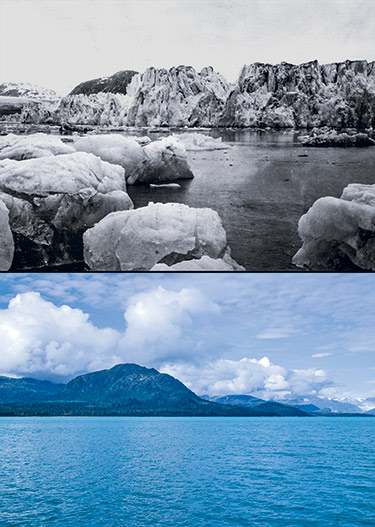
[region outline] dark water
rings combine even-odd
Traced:
[[[375,420],[370,418],[266,418],[0,418],[0,523],[2,527],[20,526],[24,527],[163,526],[213,527],[217,526],[308,527],[355,527],[375,525]]]
[[[136,207],[145,206],[149,201],[160,202],[181,202],[193,207],[208,207],[217,211],[222,219],[232,251],[232,256],[249,271],[263,271],[298,270],[290,261],[301,245],[297,230],[299,219],[319,197],[328,195],[338,197],[349,183],[375,183],[375,148],[362,149],[356,148],[305,148],[298,142],[296,133],[271,131],[257,132],[249,130],[215,130],[209,133],[216,137],[220,136],[232,145],[230,149],[205,152],[188,152],[188,159],[195,175],[194,180],[181,182],[182,189],[127,187]]]
[[[150,201],[166,203],[171,202],[184,203],[192,207],[208,207],[217,211],[222,219],[233,258],[250,271],[299,271],[290,261],[301,245],[297,230],[299,218],[308,210],[315,200],[323,196],[340,197],[344,187],[351,183],[375,184],[375,148],[305,148],[298,140],[298,136],[307,132],[264,130],[207,129],[195,130],[138,128],[123,130],[95,127],[95,133],[121,133],[132,136],[149,136],[152,140],[175,133],[194,131],[221,138],[233,147],[226,150],[188,152],[188,159],[195,176],[193,180],[180,182],[181,189],[166,188],[128,187],[128,191],[136,207],[146,206]],[[34,133],[38,131],[59,134],[59,127],[15,124],[0,128],[1,133]],[[85,264],[81,263],[62,269],[45,268],[46,271],[61,270],[85,270]],[[62,136],[63,141],[73,142],[73,136]]]

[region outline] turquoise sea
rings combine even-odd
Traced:
[[[0,526],[44,527],[48,526],[75,527],[104,526],[108,527],[177,526],[202,527],[228,526],[275,527],[354,527],[375,525],[375,418],[274,418],[5,418],[0,418]]]

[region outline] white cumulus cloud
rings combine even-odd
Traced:
[[[239,360],[220,359],[202,364],[170,363],[166,364],[161,368],[164,373],[168,373],[178,378],[197,394],[219,395],[240,394],[251,394],[267,399],[281,399],[290,395],[316,394],[329,384],[326,373],[322,370],[318,370],[314,368],[305,370],[289,370],[279,365],[273,364],[266,356],[259,360],[245,357]]]
[[[61,376],[68,376],[110,366],[120,361],[120,357],[112,352],[116,348],[119,338],[119,334],[116,330],[109,328],[99,329],[89,321],[89,316],[79,309],[73,309],[67,305],[57,306],[50,302],[46,301],[37,292],[27,292],[16,296],[11,300],[7,309],[0,310],[0,338],[2,345],[2,351],[0,357],[0,371],[24,374],[41,374]]]
[[[198,290],[185,288],[178,291],[171,291],[158,287],[130,297],[124,314],[125,322],[121,332],[111,328],[98,328],[90,321],[89,316],[81,310],[72,308],[66,305],[58,306],[44,299],[36,292],[20,293],[13,298],[6,309],[0,310],[0,338],[3,350],[0,356],[0,374],[6,372],[11,375],[33,375],[40,378],[68,378],[78,374],[110,367],[121,362],[134,362],[147,366],[158,366],[161,361],[181,355],[193,355],[195,338],[189,338],[189,333],[193,333],[195,316],[201,319],[220,312],[219,306],[211,301]]]
[[[127,350],[128,359],[139,361],[164,360],[175,353],[183,355],[187,338],[189,340],[189,332],[193,330],[195,316],[201,318],[220,313],[219,305],[211,301],[197,289],[184,288],[179,291],[169,291],[160,286],[158,288],[137,294],[131,297],[124,315],[127,327],[121,343],[122,347]],[[189,354],[194,352],[194,346],[189,349]]]

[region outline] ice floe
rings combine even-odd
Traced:
[[[130,209],[134,206],[127,193],[123,168],[103,161],[91,154],[80,152],[21,161],[11,164],[0,170],[0,197],[9,211],[9,220],[11,229],[15,238],[17,264],[19,268],[28,268],[69,263],[83,260],[82,236],[85,231],[111,212]]]
[[[0,159],[6,159],[21,160],[51,156],[59,154],[68,154],[74,152],[74,149],[70,146],[63,143],[58,137],[42,133],[22,136],[10,134],[0,138]]]
[[[196,272],[205,271],[244,271],[245,269],[232,259],[229,254],[225,254],[224,258],[220,258],[214,259],[206,255],[205,255],[198,259],[185,260],[169,266],[164,263],[159,263],[153,266],[150,270],[159,272],[170,271],[174,271],[178,272],[183,271],[198,271]]]
[[[149,270],[157,263],[165,263],[170,266],[184,259],[200,259],[204,254],[213,259],[221,258],[226,254],[227,248],[226,234],[219,216],[216,212],[208,208],[200,209],[191,208],[186,205],[175,203],[162,204],[149,202],[148,206],[133,210],[113,213],[108,215],[92,228],[86,231],[84,235],[84,249],[85,261],[91,270],[112,271]]]
[[[136,168],[145,158],[142,146],[134,138],[125,136],[118,134],[102,134],[100,135],[90,135],[85,137],[79,138],[75,141],[74,146],[77,151],[89,152],[99,157],[104,161],[114,164],[122,166],[125,170],[126,175]]]
[[[301,249],[297,252],[293,259],[295,265],[315,270],[339,270],[343,263],[349,261],[360,268],[375,270],[375,185],[351,184],[345,188],[340,199],[332,197],[324,197],[317,200],[305,215],[300,218],[298,226],[298,233],[303,242]]]
[[[161,139],[141,146],[135,138],[122,136],[118,134],[110,134],[106,135],[93,135],[78,139],[74,145],[77,151],[91,152],[106,161],[120,165],[125,169],[125,177],[129,185],[135,184],[164,183],[182,179],[190,179],[194,177],[187,161],[186,151],[182,143],[172,136]]]
[[[222,142],[222,138],[213,138],[213,137],[195,132],[188,132],[176,135],[177,139],[182,143],[187,151],[205,151],[227,149],[231,148],[231,145]]]
[[[11,266],[13,258],[14,252],[14,243],[12,234],[9,223],[9,212],[4,202],[0,200],[0,271],[8,271]]]

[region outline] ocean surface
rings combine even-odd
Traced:
[[[96,527],[158,527],[217,527],[221,526],[282,527],[354,527],[375,526],[375,419],[353,417],[273,418],[11,418],[1,417],[0,423],[0,527]]]

